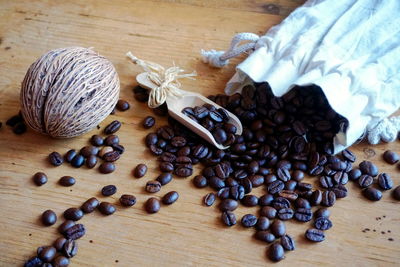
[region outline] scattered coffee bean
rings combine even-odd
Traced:
[[[179,197],[179,195],[176,191],[172,191],[163,196],[162,200],[163,204],[169,205],[174,203],[175,202],[176,202]]]
[[[332,226],[332,222],[327,218],[329,217],[317,217],[314,223],[314,227],[319,230],[323,230],[324,231],[330,229]]]
[[[104,145],[108,146],[112,146],[116,144],[119,144],[119,137],[116,135],[111,135],[107,136],[104,140]]]
[[[359,165],[359,167],[362,173],[374,177],[378,175],[378,169],[376,165],[369,161],[362,161]]]
[[[377,189],[370,187],[363,190],[363,192],[364,196],[368,199],[374,201],[379,201],[382,197],[382,192]]]
[[[94,197],[91,198],[87,200],[82,204],[81,209],[84,213],[90,213],[92,212],[98,207],[99,203],[98,199]]]
[[[238,202],[234,200],[230,199],[225,199],[220,202],[219,207],[221,211],[234,211],[238,206]]]
[[[279,237],[283,236],[286,232],[286,227],[284,222],[280,220],[276,219],[277,220],[274,220],[270,227],[270,230],[273,235],[277,237]]]
[[[366,188],[368,187],[373,183],[374,179],[372,176],[364,174],[363,176],[362,174],[358,180],[358,183],[361,188]]]
[[[101,158],[103,158],[104,155],[110,152],[114,151],[114,149],[110,146],[105,146],[99,151],[98,156]]]
[[[148,117],[145,117],[142,123],[143,127],[146,129],[148,129],[154,126],[155,122],[155,118],[151,116],[146,116]]]
[[[263,241],[269,243],[273,243],[271,242],[275,241],[276,237],[268,231],[257,231],[254,236],[257,240]]]
[[[38,186],[40,186],[46,183],[47,183],[48,179],[45,173],[41,172],[37,172],[33,177],[33,179],[34,183]]]
[[[324,191],[322,194],[322,198],[321,203],[323,206],[330,207],[334,205],[336,201],[336,196],[334,192],[330,191]]]
[[[277,214],[279,219],[284,220],[288,220],[292,219],[294,215],[294,211],[290,208],[282,208],[278,210],[278,214]]]
[[[42,248],[39,254],[38,252],[38,257],[44,262],[51,262],[55,257],[57,252],[55,248],[52,246],[45,246],[47,247],[43,247],[43,250]]]
[[[99,169],[100,173],[107,174],[112,173],[115,169],[115,165],[113,163],[109,162],[102,162],[104,163],[100,164]]]
[[[75,240],[71,239],[68,239],[65,243],[62,250],[63,253],[66,257],[71,258],[75,256],[77,254],[78,246]]]
[[[64,211],[64,218],[67,220],[77,221],[81,219],[82,218],[84,214],[82,210],[77,208],[70,208]]]
[[[307,222],[311,220],[313,215],[313,214],[310,208],[298,208],[295,213],[294,216],[296,220],[303,222]]]
[[[172,178],[172,174],[170,173],[163,173],[159,175],[156,179],[162,186],[168,184],[170,181],[171,183]]]
[[[214,193],[207,193],[209,194],[205,195],[204,200],[205,201],[203,201],[206,206],[212,206],[214,203],[216,199],[216,197]]]
[[[319,208],[314,214],[315,218],[324,217],[329,218],[329,217],[331,213],[329,210],[330,209],[324,208]]]
[[[53,244],[53,247],[56,248],[57,251],[61,252],[63,248],[65,243],[66,243],[67,239],[64,238],[64,237],[60,237],[56,239]]]
[[[64,234],[65,234],[66,231],[70,228],[75,225],[75,222],[71,220],[67,220],[63,222],[58,228],[59,233]]]
[[[42,217],[41,215],[42,223],[46,226],[50,226],[56,223],[57,219],[57,216],[54,211],[50,210],[45,210],[47,211],[43,212]]]
[[[112,152],[105,153],[102,158],[104,161],[109,162],[114,162],[118,160],[120,158],[120,154],[116,151],[112,151]]]
[[[123,194],[123,196],[122,194],[119,200],[122,206],[128,207],[132,206],[136,204],[136,197],[132,195],[127,194]]]
[[[14,134],[19,135],[20,135],[26,132],[27,130],[26,124],[23,122],[18,122],[15,126],[14,125],[12,130]]]
[[[72,149],[68,151],[67,152],[64,156],[64,160],[69,163],[71,163],[72,160],[77,154],[76,150]]]
[[[80,168],[85,162],[85,158],[82,155],[78,154],[71,160],[71,165],[76,168]]]
[[[194,177],[192,181],[195,186],[195,187],[199,188],[203,188],[207,186],[208,185],[207,180],[203,175],[198,175]]]
[[[108,202],[101,202],[98,207],[99,211],[104,215],[111,215],[116,211],[116,207],[112,204]]]
[[[322,230],[314,229],[308,229],[305,234],[305,237],[309,240],[313,242],[321,242],[325,240],[325,235],[323,231]]]
[[[116,105],[116,108],[120,111],[125,111],[129,109],[130,107],[130,105],[128,101],[121,99],[119,99]]]
[[[62,164],[64,161],[61,155],[57,152],[53,152],[51,153],[50,153],[48,157],[49,159],[50,164],[52,164],[54,166],[58,166],[62,165]]]
[[[86,160],[86,166],[90,169],[94,168],[97,164],[98,161],[96,156],[94,155],[90,155]]]
[[[156,198],[152,197],[148,199],[147,200],[145,203],[145,210],[150,214],[157,213],[160,209],[160,201]]]
[[[109,196],[114,195],[117,191],[117,187],[114,185],[107,185],[102,188],[101,192],[103,196]]]
[[[86,230],[83,224],[76,224],[65,230],[64,235],[66,239],[70,239],[75,240],[80,238],[84,236],[86,231]]]
[[[161,189],[161,183],[155,180],[151,180],[146,183],[145,190],[150,193],[155,193],[160,191]]]
[[[29,259],[29,260],[25,262],[24,267],[34,267],[43,266],[43,261],[38,257],[33,257]]]
[[[248,195],[244,196],[241,200],[241,202],[244,206],[251,207],[256,206],[258,203],[258,197],[254,195]]]
[[[281,237],[281,244],[283,248],[287,251],[291,251],[295,250],[296,247],[294,239],[288,235],[287,236],[286,234]]]
[[[66,267],[68,266],[70,262],[68,258],[61,255],[59,256],[57,256],[53,261],[52,265],[54,265],[51,267]]]
[[[270,220],[266,217],[264,216],[260,216],[257,220],[256,229],[260,231],[264,231],[268,229],[269,229],[270,224]]]
[[[385,151],[383,155],[383,159],[388,163],[390,164],[394,164],[398,162],[400,160],[400,156],[395,152],[390,150],[386,150],[388,151]]]
[[[268,250],[268,258],[273,261],[276,262],[280,261],[285,258],[284,253],[284,249],[281,244],[277,243],[275,243],[271,245]]]
[[[90,142],[93,146],[97,146],[98,147],[103,145],[104,144],[104,140],[103,137],[102,137],[99,135],[93,135],[90,140]]]
[[[223,222],[226,226],[231,226],[235,225],[237,221],[236,222],[236,217],[234,213],[230,211],[224,211],[221,216],[221,218]]]
[[[273,195],[269,194],[264,194],[264,195],[260,197],[258,201],[260,206],[267,206],[271,204],[274,199]]]
[[[277,210],[275,208],[268,206],[264,206],[260,211],[260,216],[264,216],[268,218],[269,219],[273,219],[275,218],[277,214]]]
[[[117,121],[119,120],[115,120],[110,123],[110,124],[106,126],[104,130],[104,134],[108,135],[113,134],[119,130],[121,126],[121,122]]]
[[[99,151],[99,148],[95,146],[86,146],[82,148],[81,147],[80,153],[83,157],[87,158],[91,155],[97,155]]]
[[[397,200],[400,200],[400,186],[398,186],[392,190],[392,197]]]
[[[133,173],[136,178],[140,178],[144,176],[147,172],[147,165],[143,164],[138,164],[135,168],[133,172]]]
[[[134,96],[137,101],[142,102],[147,102],[149,97],[149,93],[148,90],[139,86],[137,86],[133,89],[134,93]]]
[[[76,182],[75,178],[74,178],[70,176],[64,176],[59,179],[59,184],[66,187],[74,185]]]
[[[257,217],[255,215],[251,214],[247,214],[242,217],[241,222],[242,226],[246,227],[247,228],[255,226],[257,222]]]
[[[388,190],[392,188],[393,186],[393,182],[389,174],[385,173],[380,173],[378,177],[378,183],[381,189],[386,190]]]

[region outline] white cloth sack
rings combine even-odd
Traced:
[[[339,133],[334,140],[335,154],[353,144],[367,131],[369,143],[377,143],[381,140],[388,142],[395,140],[400,129],[400,118],[386,118],[400,108],[400,0],[310,0],[290,14],[282,23],[273,27],[263,36],[259,38],[253,34],[240,34],[233,39],[230,51],[202,51],[204,61],[219,68],[228,63],[227,59],[245,51],[252,52],[246,60],[237,66],[236,73],[227,84],[225,92],[231,94],[240,91],[243,86],[252,82],[268,82],[276,96],[281,96],[286,93],[295,85],[304,85],[315,84],[321,87],[332,108],[350,122],[346,133]],[[251,41],[243,45],[238,44],[244,40]]]

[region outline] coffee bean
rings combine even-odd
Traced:
[[[145,190],[150,193],[155,193],[160,191],[161,189],[161,183],[155,180],[151,180],[146,183]]]
[[[390,164],[394,164],[398,162],[400,160],[400,156],[395,152],[390,150],[386,150],[388,151],[385,151],[383,155],[383,159],[388,163]]]
[[[81,219],[84,215],[83,211],[81,209],[75,208],[70,208],[66,210],[65,210],[63,214],[65,219],[68,220],[77,221]]]
[[[113,134],[119,130],[121,126],[121,122],[117,121],[119,120],[115,120],[113,121],[105,127],[104,132],[104,134],[108,135]]]
[[[77,254],[78,246],[75,240],[69,239],[65,242],[65,243],[62,250],[63,253],[66,257],[71,258],[75,256]]]
[[[119,202],[120,202],[122,206],[128,207],[132,206],[136,204],[136,197],[132,195],[126,194],[122,194],[119,200]]]
[[[277,214],[277,210],[275,208],[268,206],[264,206],[260,211],[260,216],[264,216],[268,218],[269,219],[273,219],[275,218]]]
[[[194,177],[192,181],[195,187],[199,188],[203,188],[207,186],[208,182],[207,184],[207,179],[202,175],[198,175]]]
[[[222,211],[234,211],[238,206],[238,202],[234,200],[230,199],[223,199],[219,205],[219,209]]]
[[[146,116],[148,117],[145,117],[142,123],[143,127],[146,129],[148,129],[154,126],[155,122],[155,118],[151,116]]]
[[[374,201],[379,201],[382,197],[382,192],[377,189],[370,187],[363,190],[363,195],[368,199]]]
[[[323,231],[316,229],[308,229],[305,234],[305,237],[309,240],[313,242],[321,242],[325,240],[325,235]]]
[[[273,243],[271,242],[275,241],[276,237],[268,231],[257,231],[254,236],[257,240],[263,241],[269,243]]]
[[[142,163],[140,164],[138,164],[135,168],[133,172],[133,174],[136,178],[140,178],[144,176],[147,172],[147,165]]]
[[[145,203],[145,210],[150,214],[157,213],[160,209],[160,202],[157,198],[151,197]]]
[[[389,174],[385,173],[380,173],[378,177],[378,183],[381,189],[386,190],[388,190],[392,188],[393,186],[393,182]]]
[[[242,217],[241,222],[242,226],[246,227],[247,228],[255,226],[257,222],[257,217],[255,215],[251,214],[247,214]]]
[[[215,140],[218,144],[224,144],[227,140],[227,135],[225,131],[221,128],[216,128],[216,129],[212,131],[212,134]]]
[[[123,146],[119,144],[113,144],[112,146],[113,150],[117,152],[121,155],[125,152],[125,150],[124,146]]]
[[[159,175],[156,179],[162,186],[168,184],[172,179],[172,174],[170,173],[163,173]]]
[[[120,154],[116,151],[110,151],[112,152],[105,153],[102,158],[104,161],[108,162],[112,162],[116,161],[120,158]]]
[[[98,207],[99,211],[104,215],[111,215],[116,212],[116,207],[112,204],[108,202],[101,202]]]
[[[355,162],[356,158],[356,157],[354,153],[347,149],[343,150],[342,153],[343,158],[345,158],[347,160],[351,162]]]
[[[319,208],[314,214],[314,215],[316,218],[323,217],[329,218],[330,214],[330,213],[329,209],[325,208]]]
[[[300,191],[308,191],[312,190],[313,187],[312,184],[301,182],[300,181],[297,185],[297,189]]]
[[[358,183],[361,188],[366,188],[370,186],[373,182],[374,180],[372,176],[365,174],[363,175],[358,179]]]
[[[326,217],[317,217],[314,223],[314,227],[319,230],[323,230],[324,231],[330,229],[332,226],[332,222]]]
[[[130,107],[130,106],[129,102],[125,101],[127,100],[119,99],[116,105],[116,108],[120,111],[125,111],[129,109]]]
[[[46,226],[50,226],[56,223],[57,219],[57,216],[54,211],[50,210],[46,210],[42,215],[41,217],[42,223]]]
[[[53,267],[66,267],[68,266],[70,262],[68,258],[65,257],[60,255],[61,256],[58,256],[54,259],[52,263],[53,265]]]
[[[157,130],[157,135],[165,140],[171,140],[175,135],[174,131],[171,127],[167,126],[163,126]]]
[[[157,144],[158,140],[158,138],[156,134],[154,133],[149,133],[145,138],[145,143],[147,147],[151,147],[149,146]]]
[[[309,201],[303,198],[297,198],[294,204],[296,208],[301,208],[310,209],[311,207],[311,205]]]
[[[64,234],[65,234],[66,231],[70,228],[75,225],[75,222],[71,220],[67,220],[63,222],[58,228],[59,233]]]
[[[102,137],[99,135],[93,135],[90,140],[90,143],[94,146],[102,146],[104,144],[104,140],[103,137]]]
[[[164,162],[166,161],[162,162],[161,162],[159,166],[161,171],[164,172],[170,172],[174,171],[174,165],[172,163],[168,162]]]
[[[398,186],[392,190],[392,197],[397,200],[400,200],[400,186]]]
[[[268,218],[264,216],[260,216],[257,220],[256,227],[257,230],[264,231],[268,229],[270,225],[270,222]]]
[[[99,203],[98,199],[97,199],[94,197],[91,198],[87,200],[82,204],[81,209],[84,213],[90,213],[92,212],[98,207]]]
[[[74,178],[70,176],[64,176],[59,179],[59,184],[63,186],[67,186],[66,187],[74,185],[76,182],[75,178]]]
[[[298,194],[293,191],[289,190],[283,190],[278,193],[279,196],[289,200],[291,201],[295,201],[298,197]]]
[[[99,151],[98,156],[101,158],[103,158],[104,155],[110,152],[114,151],[114,149],[110,146],[105,146]]]
[[[114,170],[115,172],[115,165],[111,162],[104,162],[100,164],[99,169],[100,173],[104,174],[108,174],[113,172]]]
[[[181,165],[177,165],[176,170],[175,168],[174,174],[180,177],[187,177],[192,175],[193,173],[193,166],[190,164],[179,164]]]
[[[359,179],[361,177],[362,173],[360,169],[356,168],[354,169],[353,169],[349,172],[348,177],[349,175],[349,179],[354,181]]]
[[[348,180],[348,175],[347,173],[342,171],[339,171],[334,175],[333,180],[334,180],[336,184],[344,185],[347,184]]]
[[[230,211],[224,211],[221,216],[221,218],[223,222],[226,226],[231,226],[235,225],[237,221],[236,222],[236,217],[234,213]]]
[[[334,192],[330,191],[324,191],[322,194],[321,206],[322,205],[328,207],[330,207],[334,205],[336,201],[336,196]]]
[[[347,197],[348,192],[345,186],[339,184],[339,185],[334,186],[331,190],[335,194],[336,198],[342,198]]]
[[[114,185],[107,185],[102,188],[101,192],[103,196],[109,196],[114,195],[117,191],[117,187]]]
[[[241,200],[241,202],[244,206],[251,207],[256,206],[258,203],[258,197],[254,195],[248,195],[244,196]]]
[[[91,155],[97,155],[99,151],[99,148],[95,146],[84,146],[86,147],[81,148],[80,153],[82,156],[86,158],[90,156]]]
[[[286,227],[284,222],[280,220],[276,219],[277,220],[274,220],[270,227],[270,230],[273,235],[277,237],[279,237],[283,236],[286,232]]]
[[[50,164],[52,164],[54,166],[58,166],[62,165],[62,164],[64,161],[61,155],[57,152],[53,152],[51,153],[50,153],[48,157],[49,159]]]
[[[313,214],[310,208],[298,208],[295,213],[294,215],[295,219],[301,222],[307,222],[311,220],[313,215]]]
[[[33,177],[33,179],[34,183],[38,186],[40,186],[46,183],[47,183],[48,179],[45,173],[41,172],[37,172]]]
[[[220,199],[226,199],[230,197],[230,188],[228,187],[223,187],[225,188],[220,188],[222,189],[218,190],[217,195]]]
[[[285,168],[278,168],[277,171],[277,176],[281,181],[285,182],[291,179],[291,176],[289,170]]]
[[[47,246],[43,248],[38,255],[39,258],[44,262],[51,262],[55,257],[57,252],[55,248],[52,246]]]
[[[208,194],[204,196],[204,200],[203,201],[206,206],[212,206],[214,203],[216,199],[216,197],[214,193],[208,193]]]
[[[147,89],[143,88],[138,85],[133,89],[134,93],[134,96],[137,101],[142,102],[147,102],[149,97],[149,93]]]
[[[278,218],[282,220],[288,220],[292,219],[294,215],[294,211],[290,208],[283,208],[278,210]]]
[[[29,259],[29,260],[25,262],[24,267],[36,267],[43,266],[43,261],[38,257],[33,257]]]
[[[261,206],[267,206],[271,204],[274,199],[273,195],[269,194],[265,194],[259,198],[259,200],[258,204]]]
[[[278,193],[284,189],[284,184],[281,180],[277,180],[273,182],[268,185],[267,188],[268,193],[273,194],[274,194]]]
[[[288,235],[285,234],[285,235],[281,237],[281,244],[283,248],[287,251],[291,251],[295,250],[296,247],[294,239]]]
[[[290,206],[290,201],[287,199],[282,197],[278,197],[273,200],[272,205],[275,209],[280,210],[278,209],[289,208]]]
[[[68,228],[64,233],[64,235],[66,239],[70,239],[75,240],[80,238],[84,236],[86,231],[86,230],[83,224],[76,224]]]
[[[182,147],[186,145],[187,140],[183,137],[179,136],[176,136],[171,139],[171,145],[175,147]]]
[[[268,250],[268,258],[273,261],[276,262],[280,261],[285,258],[284,253],[284,249],[281,244],[277,243],[275,243],[271,245]]]
[[[18,123],[21,122],[23,122],[23,118],[20,114],[16,114],[18,115],[15,115],[11,117],[6,121],[6,125],[13,127]]]
[[[71,164],[72,166],[76,168],[80,168],[85,162],[85,158],[82,155],[78,154],[72,159]]]
[[[77,154],[76,150],[72,149],[68,151],[67,152],[64,156],[64,160],[69,163],[72,161],[72,160]]]
[[[362,173],[366,175],[370,175],[370,176],[374,177],[378,175],[378,168],[372,162],[368,161],[362,161],[359,165],[359,167]]]
[[[19,135],[20,135],[26,132],[27,128],[25,123],[23,122],[18,122],[15,126],[14,125],[12,130],[14,134]]]
[[[168,193],[163,196],[162,200],[163,204],[168,205],[172,204],[178,200],[179,196],[178,192],[174,191],[172,191]]]
[[[94,155],[90,155],[86,160],[86,166],[90,169],[94,168],[97,164],[98,161],[96,156]]]
[[[64,238],[64,237],[60,237],[58,238],[53,242],[53,246],[57,251],[61,252],[61,249],[62,251],[64,245],[67,240],[67,239]]]

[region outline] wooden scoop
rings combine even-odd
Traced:
[[[222,108],[222,107],[200,94],[188,91],[183,90],[179,90],[180,95],[179,97],[173,96],[168,96],[166,100],[169,115],[181,123],[195,133],[205,140],[212,144],[219,149],[227,149],[228,147],[217,143],[211,133],[205,128],[182,113],[182,110],[187,107],[201,106],[206,103],[210,104],[218,108]],[[143,87],[151,90],[157,86],[149,80],[145,72],[136,76],[137,82]],[[235,115],[230,112],[226,110],[229,116],[229,122],[236,126],[237,130],[236,134],[241,136],[243,128],[240,121]]]

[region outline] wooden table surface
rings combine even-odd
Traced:
[[[143,139],[147,132],[140,125],[142,118],[153,113],[144,104],[134,101],[132,89],[135,85],[135,75],[141,71],[126,59],[125,54],[129,50],[139,57],[168,66],[174,63],[189,71],[196,70],[198,74],[197,80],[183,80],[183,87],[206,95],[222,92],[225,84],[233,74],[235,65],[245,58],[234,59],[229,66],[219,70],[211,68],[200,62],[199,49],[226,49],[232,36],[239,32],[253,32],[261,35],[272,26],[277,24],[303,1],[297,0],[216,0],[202,1],[188,0],[130,1],[126,0],[48,1],[11,1],[1,0],[0,5],[0,119],[4,124],[0,131],[0,266],[19,266],[34,254],[38,246],[51,244],[58,235],[56,228],[62,221],[62,212],[67,208],[80,206],[83,201],[93,196],[116,203],[120,194],[131,193],[137,196],[138,202],[132,209],[119,206],[114,216],[104,217],[96,212],[84,217],[81,221],[87,228],[87,233],[79,242],[79,253],[72,260],[70,266],[264,266],[271,263],[266,257],[267,245],[252,238],[253,231],[237,225],[231,228],[224,227],[220,221],[220,213],[215,206],[208,208],[202,205],[202,198],[210,189],[196,189],[189,179],[176,179],[154,195],[161,196],[172,189],[181,193],[178,202],[171,206],[162,208],[158,214],[148,215],[143,211],[143,202],[150,196],[142,189],[147,181],[158,176],[157,163],[144,146]],[[57,140],[29,131],[21,136],[14,135],[4,122],[18,112],[20,84],[30,64],[48,50],[68,46],[91,47],[111,60],[118,71],[121,83],[121,97],[131,102],[131,110],[108,117],[101,126],[117,118],[124,123],[118,134],[127,151],[117,163],[117,171],[108,175],[99,174],[97,169],[75,169],[66,164],[59,167],[51,167],[45,158],[52,151],[63,153],[72,148],[78,149],[87,144],[89,136],[101,132],[96,129],[80,137],[67,140]],[[356,185],[350,184],[348,197],[339,201],[332,210],[333,228],[327,231],[327,240],[319,244],[310,244],[303,236],[309,224],[288,222],[288,233],[296,238],[297,250],[286,254],[286,259],[277,265],[370,266],[400,266],[400,221],[399,204],[386,192],[382,200],[374,203],[365,200]],[[390,149],[400,151],[399,140],[394,143],[374,146],[359,144],[352,148],[360,160],[369,159],[376,163],[381,170],[391,174],[396,185],[400,184],[399,169],[384,163],[381,158],[383,151]],[[43,227],[39,221],[39,216],[46,209],[53,209],[60,218],[55,226]],[[150,167],[146,178],[136,179],[131,176],[132,168],[143,161]],[[43,187],[33,185],[31,177],[37,171],[46,172],[50,180]],[[56,183],[63,174],[77,177],[77,184],[70,188],[61,187]],[[118,192],[115,196],[104,198],[99,195],[100,188],[108,184],[117,184]],[[257,209],[240,207],[235,214],[239,216]],[[156,127],[165,123],[165,118],[157,117]],[[361,232],[368,227],[370,232]]]

